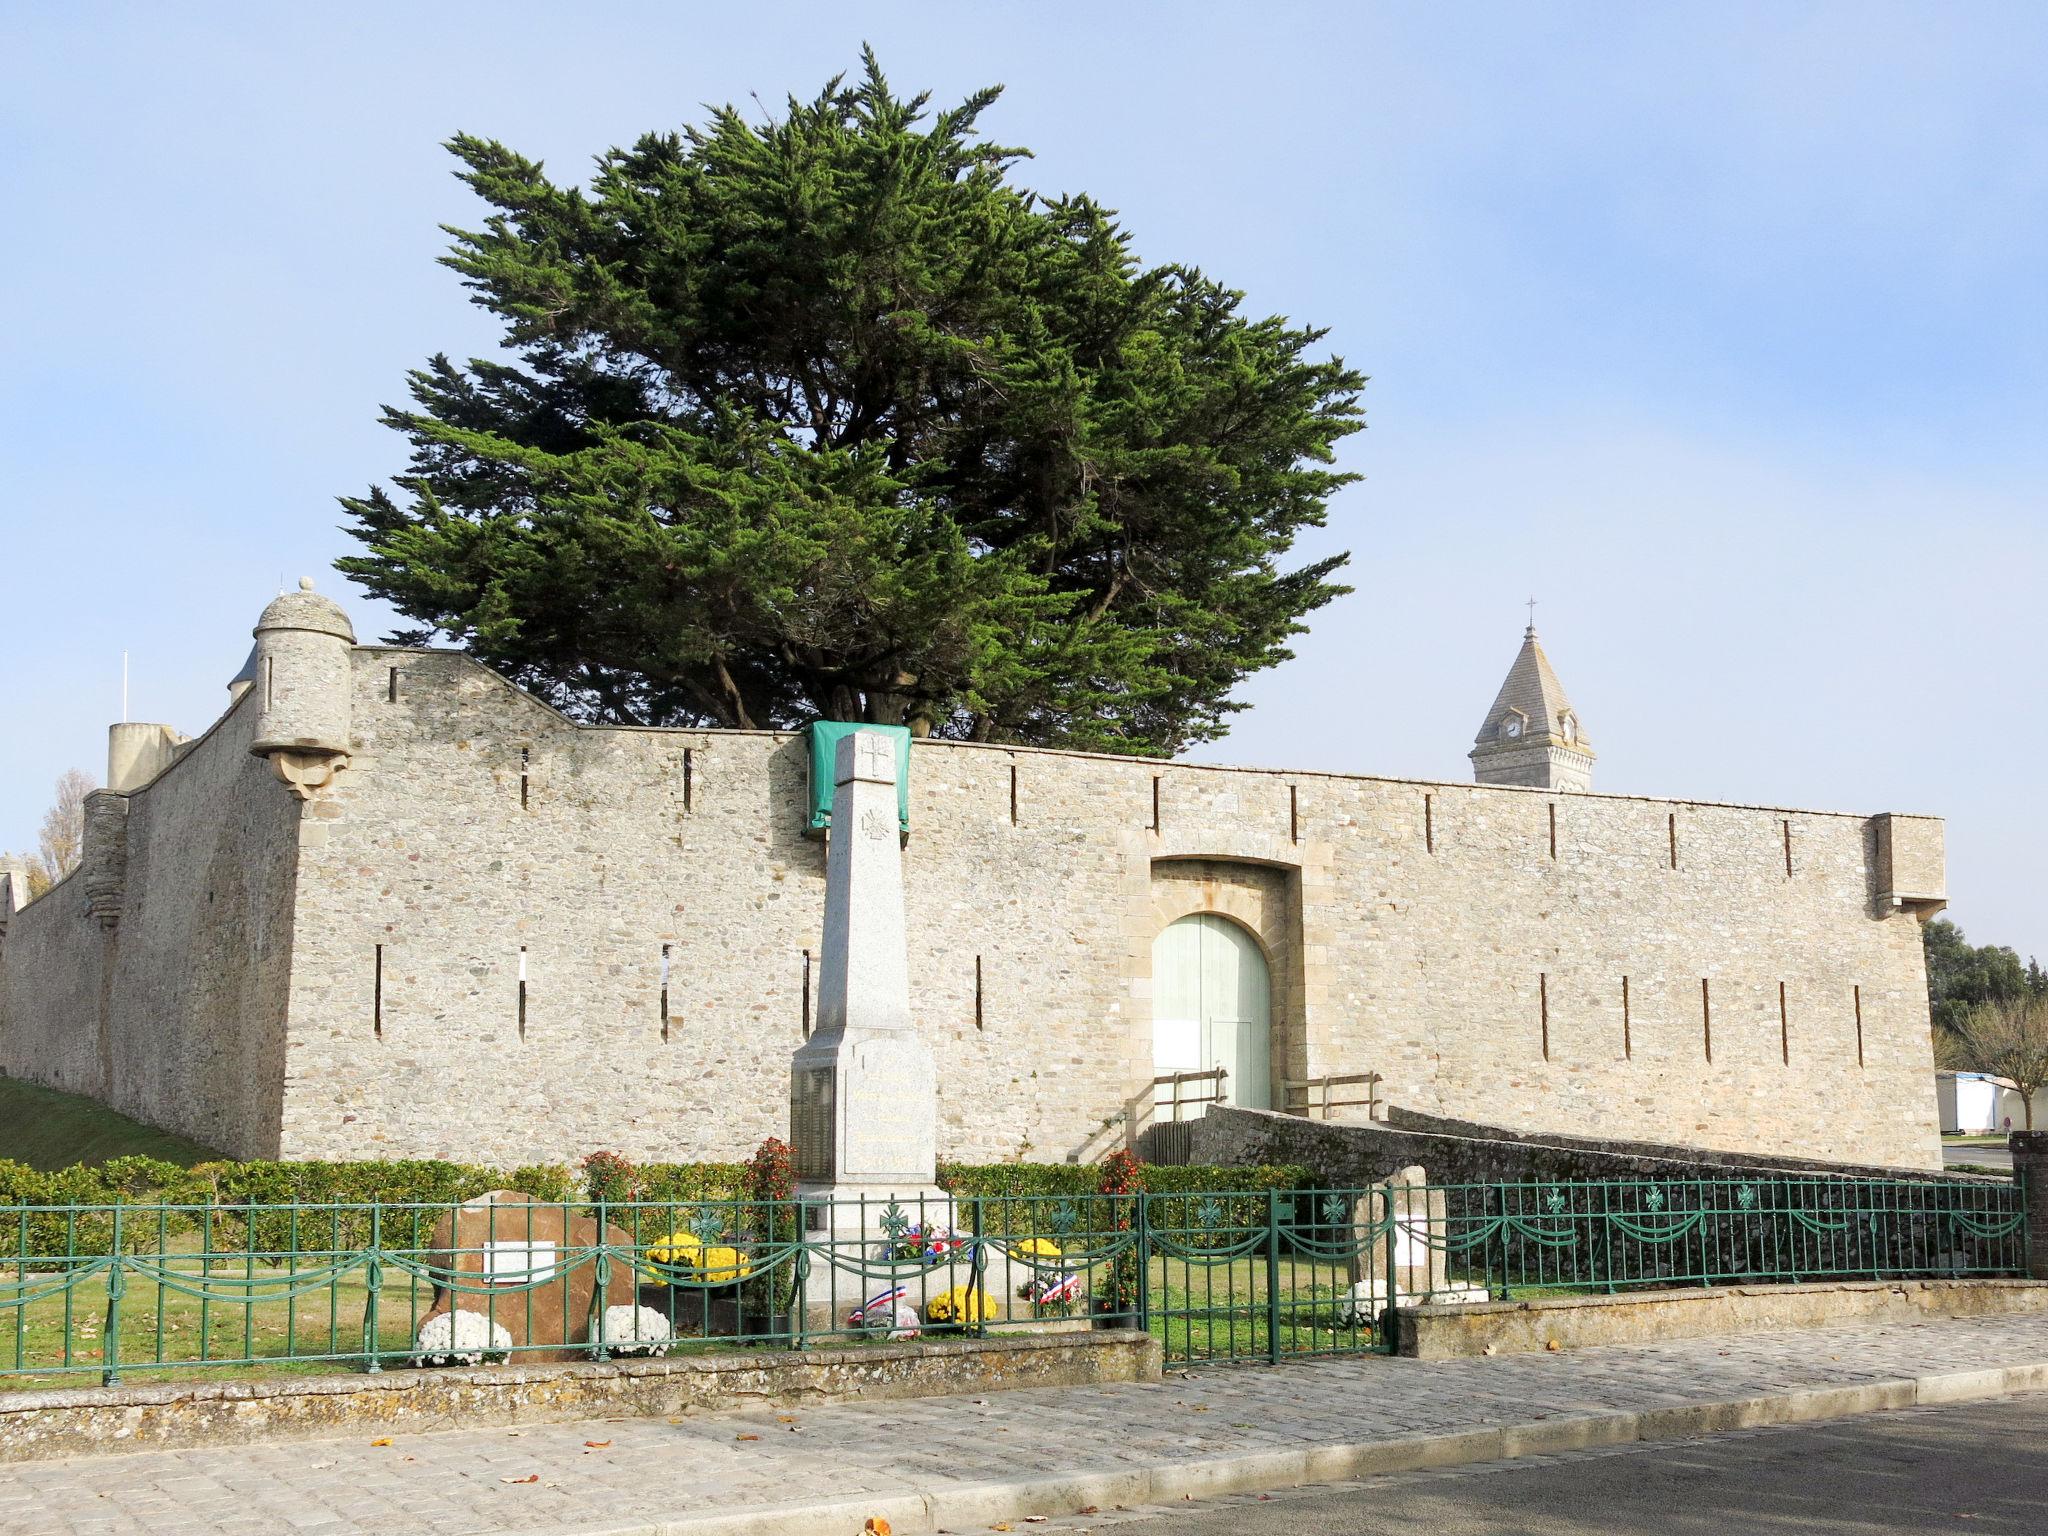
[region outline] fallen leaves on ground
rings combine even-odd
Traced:
[[[388,1437],[374,1439],[369,1443],[374,1447],[387,1447],[393,1444],[392,1438]]]
[[[863,1536],[892,1536],[892,1526],[886,1518],[880,1517],[869,1517],[865,1522],[863,1528]]]
[[[586,1440],[584,1443],[587,1448],[602,1448],[609,1447],[613,1442],[608,1439],[606,1440]]]
[[[539,1473],[534,1473],[521,1477],[504,1476],[500,1478],[501,1483],[510,1484],[530,1484],[539,1482]]]
[[[761,1438],[759,1435],[751,1433],[741,1433],[736,1436],[736,1441],[757,1441]]]

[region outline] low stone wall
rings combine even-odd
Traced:
[[[1658,1164],[1678,1163],[1703,1170],[1702,1176],[1714,1176],[1717,1169],[1728,1173],[1763,1172],[1888,1179],[1945,1177],[1939,1169],[1858,1163],[1776,1154],[1764,1154],[1613,1137],[1587,1137],[1555,1132],[1518,1132],[1487,1124],[1428,1114],[1398,1105],[1387,1106],[1384,1128],[1395,1131],[1418,1132],[1601,1157],[1632,1158]]]
[[[2048,1311],[2048,1281],[1991,1279],[1935,1281],[1866,1281],[1650,1291],[1404,1308],[1397,1310],[1396,1339],[1398,1354],[1426,1360],[1778,1330]]]
[[[795,1351],[764,1350],[674,1359],[547,1366],[488,1366],[243,1381],[212,1381],[0,1393],[0,1462],[281,1439],[425,1432],[626,1416],[656,1416],[986,1392],[1021,1388],[1159,1380],[1163,1370],[1160,1342],[1133,1329],[1084,1333],[1028,1334]]]
[[[1212,1108],[1193,1128],[1191,1156],[1199,1163],[1244,1165],[1286,1163],[1310,1167],[1320,1184],[1348,1188],[1382,1182],[1403,1167],[1421,1164],[1433,1184],[1572,1181],[1633,1178],[1698,1179],[1761,1172],[1814,1176],[1984,1183],[1985,1176],[1939,1174],[1923,1169],[1849,1164],[1630,1141],[1518,1133],[1391,1108],[1388,1123],[1312,1121],[1295,1116],[1223,1106]]]

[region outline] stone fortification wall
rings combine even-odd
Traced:
[[[1963,1187],[2000,1187],[2007,1181],[1991,1176],[1943,1173],[1922,1163],[1898,1166],[1587,1137],[1521,1134],[1501,1128],[1412,1116],[1409,1124],[1325,1122],[1226,1106],[1209,1114],[1193,1130],[1191,1153],[1198,1163],[1245,1167],[1282,1163],[1309,1168],[1320,1186],[1354,1189],[1383,1182],[1409,1167],[1421,1165],[1433,1185],[1641,1180],[1735,1179],[1748,1175],[1819,1176],[1875,1180],[1920,1179]]]
[[[72,1092],[101,1095],[104,1087],[98,1024],[100,996],[111,940],[87,908],[83,881],[76,871],[14,914],[0,943],[0,1069],[11,1076]]]
[[[290,956],[295,805],[249,748],[249,710],[239,704],[149,782],[125,795],[97,795],[83,867],[12,918],[0,947],[0,1065],[10,1075],[98,1098],[124,1112],[238,1156],[276,1155],[282,1086],[285,995]]]
[[[1507,1124],[1923,1167],[1939,1158],[1919,927],[1885,898],[1881,818],[1209,767],[925,741],[914,748],[906,874],[914,1005],[939,1058],[942,1155],[1050,1159],[1105,1150],[1105,1124],[1151,1075],[1150,952],[1161,925],[1189,911],[1219,911],[1256,934],[1273,965],[1274,1079],[1378,1070],[1391,1103]],[[612,1147],[647,1157],[737,1156],[786,1124],[787,1057],[805,1034],[807,959],[821,933],[823,846],[803,837],[804,743],[780,734],[579,728],[457,655],[360,648],[353,653],[352,761],[303,819],[282,1137],[287,1156],[440,1155],[507,1163]]]

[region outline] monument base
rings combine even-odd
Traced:
[[[953,1198],[934,1184],[826,1183],[799,1180],[795,1196],[803,1206],[803,1231],[806,1238],[853,1242],[893,1240],[914,1228],[925,1231],[953,1229],[955,1212]]]

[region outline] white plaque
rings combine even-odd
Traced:
[[[556,1244],[552,1241],[510,1242],[499,1241],[482,1243],[483,1279],[489,1285],[524,1285],[550,1276],[556,1268]]]

